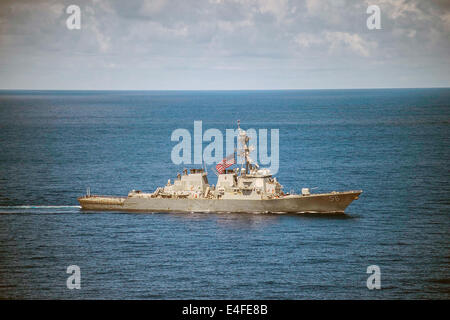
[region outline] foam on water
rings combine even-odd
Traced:
[[[55,209],[74,208],[81,208],[81,206],[77,205],[68,206],[66,205],[20,205],[16,206],[0,206],[0,209]]]

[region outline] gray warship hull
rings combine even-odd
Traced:
[[[362,192],[360,189],[356,191],[349,191],[318,194],[302,195],[289,195],[273,199],[203,199],[205,198],[194,199],[160,198],[144,197],[120,197],[91,195],[77,198],[83,210],[104,211],[154,212],[212,212],[221,213],[225,212],[240,213],[343,213],[353,200],[357,199]]]
[[[173,212],[260,213],[343,213],[350,203],[358,198],[363,190],[311,194],[309,188],[302,188],[301,195],[293,194],[287,194],[282,191],[283,187],[271,173],[269,169],[262,169],[251,159],[250,154],[252,149],[249,145],[250,138],[244,130],[240,129],[238,120],[238,139],[240,148],[216,165],[217,185],[209,185],[206,169],[191,168],[190,172],[185,168],[182,175],[178,173],[176,178],[173,182],[169,179],[165,187],[159,187],[152,193],[144,193],[139,190],[131,190],[126,197],[90,195],[90,188],[86,196],[77,198],[83,210],[89,210],[149,212]],[[230,170],[226,168],[238,163],[236,157],[239,152],[241,160],[241,167]]]

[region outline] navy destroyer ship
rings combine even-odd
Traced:
[[[250,157],[251,148],[249,144],[250,138],[245,131],[240,128],[238,120],[238,137],[240,148],[238,152],[242,160],[240,168],[226,169],[237,163],[229,158],[224,159],[217,167],[217,182],[215,186],[209,184],[207,173],[204,169],[185,169],[173,182],[169,181],[164,187],[158,187],[154,192],[149,193],[133,190],[126,196],[114,196],[92,195],[88,192],[85,196],[79,197],[78,200],[83,210],[106,211],[159,212],[196,212],[269,213],[344,213],[345,209],[362,194],[362,190],[357,190],[312,194],[309,188],[302,188],[301,194],[284,193],[282,185],[272,175],[268,169],[261,169]],[[233,159],[237,156],[235,151]]]

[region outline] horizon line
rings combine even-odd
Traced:
[[[0,92],[3,91],[89,91],[94,92],[105,91],[116,92],[133,91],[137,92],[152,91],[165,91],[169,92],[178,91],[193,91],[191,92],[200,91],[265,91],[295,91],[328,90],[384,90],[389,89],[393,90],[402,89],[450,89],[450,86],[436,86],[432,87],[378,87],[356,88],[308,88],[286,89],[23,89],[25,88],[17,89],[12,89],[0,88]]]

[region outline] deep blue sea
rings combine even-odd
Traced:
[[[0,91],[0,298],[85,299],[450,299],[450,89],[435,89],[262,91],[85,91]],[[186,166],[172,164],[171,152],[176,143],[171,141],[171,133],[179,127],[193,132],[194,120],[202,120],[203,130],[235,128],[239,118],[243,128],[280,129],[280,146],[278,179],[286,191],[315,187],[314,192],[361,189],[365,192],[348,208],[345,216],[317,215],[134,213],[83,213],[75,199],[84,194],[88,186],[96,194],[126,195],[130,189],[153,191]],[[381,271],[381,290],[369,290],[366,285],[369,265],[378,265]],[[66,268],[77,264],[81,271],[81,289],[68,290]],[[210,182],[215,184],[215,174],[209,173]]]

